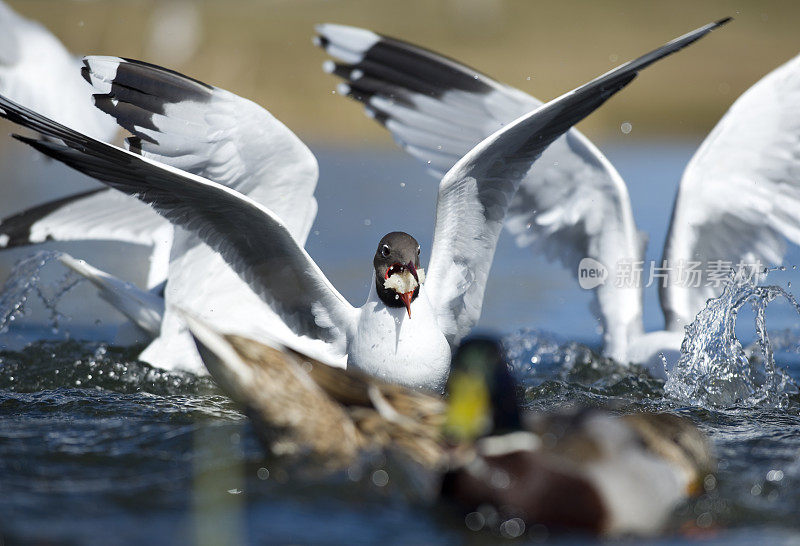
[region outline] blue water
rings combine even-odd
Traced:
[[[48,311],[32,300],[29,313],[1,342],[0,353],[0,536],[7,542],[106,544],[268,544],[277,543],[330,544],[431,544],[492,543],[500,538],[490,533],[472,533],[445,507],[428,504],[386,460],[369,461],[361,475],[320,476],[304,465],[264,456],[244,416],[208,379],[162,372],[135,361],[136,350],[105,345],[118,318],[93,296],[91,288],[78,285],[57,306],[63,315],[55,332],[48,323]],[[596,323],[588,310],[589,294],[579,289],[569,273],[517,249],[505,235],[498,248],[480,327],[504,334],[522,384],[521,393],[530,409],[551,409],[573,402],[591,405],[612,405],[619,411],[646,409],[680,411],[693,417],[712,439],[720,464],[716,488],[679,508],[665,536],[654,543],[683,544],[699,536],[710,543],[788,543],[800,529],[795,515],[800,509],[800,401],[794,394],[783,409],[686,407],[665,395],[663,382],[639,373],[618,369],[593,352],[600,342]],[[379,236],[396,228],[411,232],[423,243],[423,262],[431,239],[436,183],[417,163],[391,150],[364,152],[315,148],[320,163],[319,214],[306,247],[332,281],[351,302],[358,305],[366,296],[370,259]],[[603,147],[628,182],[638,226],[650,234],[647,259],[659,259],[677,183],[695,143],[631,143],[624,141]],[[0,202],[0,214],[90,186],[90,181],[10,146],[2,150],[0,175],[6,199]],[[777,304],[770,307],[768,324],[778,347],[777,360],[790,376],[800,380],[798,317]],[[142,282],[142,272],[128,270],[123,263],[135,249],[83,243],[68,250],[118,275]],[[650,329],[662,326],[655,288],[646,291],[645,323]],[[390,482],[381,488],[370,479],[376,467],[389,471]],[[771,274],[769,281],[786,287],[795,272]],[[0,256],[0,267],[8,267],[23,254],[17,251]],[[586,537],[557,537],[559,543],[586,543]],[[739,330],[752,332],[751,317],[741,317]],[[29,340],[56,339],[21,349]],[[794,250],[786,264],[800,262]],[[62,341],[66,337],[91,341]]]

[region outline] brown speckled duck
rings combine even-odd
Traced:
[[[670,414],[646,413],[618,416],[599,410],[572,410],[554,413],[521,413],[502,346],[492,338],[473,338],[464,343],[455,354],[448,384],[448,399],[380,381],[361,373],[334,368],[277,344],[274,348],[242,337],[221,335],[195,319],[187,318],[205,363],[220,387],[246,408],[264,445],[275,454],[308,454],[323,461],[327,469],[345,468],[364,450],[393,449],[441,476],[440,497],[463,511],[468,528],[503,527],[517,532],[538,523],[552,530],[581,531],[605,536],[654,534],[663,527],[677,504],[700,490],[700,483],[715,465],[705,436],[688,419]]]

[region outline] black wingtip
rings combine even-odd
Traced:
[[[81,68],[81,75],[86,82],[90,84],[92,83],[91,78],[91,70],[87,59],[83,57],[82,62],[83,66]]]
[[[720,26],[724,25],[733,20],[733,17],[729,16],[728,17],[722,18],[715,22],[715,26]]]
[[[26,144],[31,145],[33,146],[37,141],[38,143],[38,139],[24,136],[16,133],[11,133],[11,137]]]
[[[139,137],[133,136],[125,139],[128,145],[128,149],[129,151],[138,155],[142,155],[142,139]]]

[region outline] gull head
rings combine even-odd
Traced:
[[[420,285],[424,282],[424,270],[419,267],[420,246],[412,236],[403,232],[393,232],[384,236],[379,243],[373,261],[377,293],[383,303],[389,307],[405,307],[408,314],[411,319],[411,304],[419,294]]]

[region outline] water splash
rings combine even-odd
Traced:
[[[57,308],[57,304],[64,295],[83,279],[74,273],[69,272],[53,283],[41,283],[41,273],[49,263],[58,259],[61,253],[56,251],[39,251],[17,262],[6,282],[0,290],[0,334],[6,333],[11,325],[26,312],[26,304],[29,300],[31,295],[37,296],[49,313],[49,321],[54,332],[58,330],[60,321],[66,317]]]
[[[510,360],[511,368],[520,388],[520,398],[528,409],[546,409],[553,406],[573,405],[613,407],[619,408],[633,404],[648,404],[655,400],[662,400],[663,381],[652,377],[642,367],[635,365],[625,365],[603,356],[595,349],[574,341],[562,341],[555,336],[546,332],[524,329],[504,337],[503,342]]]
[[[789,403],[789,396],[798,390],[793,380],[775,364],[773,347],[767,332],[765,315],[768,304],[778,298],[783,298],[800,313],[800,307],[792,294],[777,286],[760,286],[754,277],[745,273],[732,273],[721,295],[708,301],[706,306],[686,329],[686,334],[681,349],[681,357],[673,369],[668,371],[668,378],[664,388],[666,396],[676,399],[682,403],[710,408],[750,407],[773,408],[785,408]],[[735,334],[738,313],[749,302],[753,311],[757,342],[750,356]]]

